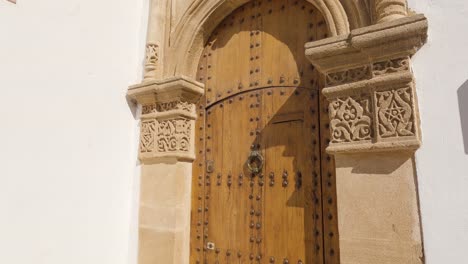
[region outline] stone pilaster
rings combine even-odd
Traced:
[[[192,163],[195,157],[194,150],[194,140],[195,104],[203,93],[203,85],[185,77],[174,77],[165,80],[144,82],[145,83],[129,88],[128,95],[142,105],[139,157],[142,163],[141,172],[141,183],[139,233],[139,264],[170,263],[188,263],[189,253],[190,229],[191,183]]]
[[[427,22],[424,16],[418,15],[355,30],[349,34],[306,44],[306,56],[326,77],[326,86],[322,91],[329,101],[329,125],[331,132],[330,144],[326,151],[335,155],[338,217],[340,244],[340,263],[406,263],[423,264],[423,254],[414,159],[414,152],[421,144],[419,117],[414,78],[410,68],[411,57],[426,42]]]

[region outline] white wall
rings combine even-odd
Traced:
[[[136,209],[138,182],[136,163],[137,124],[125,97],[127,87],[140,81],[147,13],[147,0],[19,0],[17,5],[0,0],[0,263],[17,264],[120,264],[136,263]]]
[[[414,70],[416,76],[422,121],[423,137],[423,147],[417,152],[417,164],[426,259],[428,264],[457,263],[468,263],[468,118],[468,2],[464,0],[410,0],[409,5],[419,13],[423,13],[428,17],[430,25],[429,36],[429,41],[416,56],[413,62]],[[464,130],[460,120],[464,120]],[[460,105],[458,101],[463,101],[464,105]]]

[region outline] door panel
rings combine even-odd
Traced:
[[[265,151],[265,174],[269,179],[264,188],[265,195],[264,204],[265,229],[264,233],[265,243],[263,244],[265,255],[283,263],[285,259],[292,263],[322,263],[322,235],[316,235],[316,230],[322,231],[321,203],[317,203],[315,197],[320,197],[320,185],[319,180],[320,163],[317,159],[320,154],[319,147],[316,143],[320,135],[312,133],[311,126],[318,124],[318,115],[310,109],[317,107],[317,91],[310,89],[277,87],[266,89],[263,104],[264,109],[263,116],[266,120],[266,124],[261,134],[263,144]]]
[[[308,263],[322,263],[322,236],[315,234],[322,229],[320,194],[320,185],[318,175],[320,168],[318,139],[319,135],[312,132],[310,128],[318,123],[318,115],[310,109],[317,107],[317,98],[315,90],[291,87],[271,87],[239,94],[210,107],[206,112],[206,159],[212,168],[205,173],[205,191],[204,228],[207,234],[204,244],[214,246],[205,250],[205,257],[208,263],[231,263],[227,260],[246,261],[268,259]],[[262,172],[255,174],[248,170],[248,159],[252,151],[258,151],[263,158]]]
[[[327,29],[322,16],[311,4],[304,0],[272,0],[250,2],[232,13],[217,27],[208,41],[199,63],[198,80],[205,83],[206,93],[197,106],[196,139],[197,154],[193,171],[190,263],[338,263],[339,257],[333,159],[325,153],[329,132],[326,100],[319,94],[323,79],[304,57],[304,43],[326,37]],[[261,171],[253,173],[248,164],[252,167],[260,166]]]
[[[246,253],[253,250],[248,242],[250,238],[250,219],[249,214],[252,204],[248,198],[253,192],[254,186],[250,186],[248,176],[244,171],[245,153],[249,153],[252,142],[252,138],[249,133],[238,133],[242,131],[247,131],[256,129],[250,121],[245,121],[247,113],[239,113],[238,109],[244,109],[248,107],[251,98],[244,98],[243,94],[217,104],[207,110],[207,139],[206,159],[213,164],[213,170],[205,175],[207,181],[205,193],[210,197],[206,202],[208,211],[204,214],[208,222],[205,226],[208,236],[205,243],[213,243],[215,247],[205,253],[210,264],[218,260],[233,257],[238,258],[239,253],[246,257]],[[232,127],[235,119],[236,128]]]

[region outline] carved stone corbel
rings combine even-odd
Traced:
[[[202,84],[182,76],[183,77],[175,77],[159,81],[148,82],[130,87],[128,95],[142,105],[139,157],[143,163],[149,163],[157,161],[158,159],[173,158],[180,160],[193,161],[195,157],[194,151],[193,130],[194,124],[196,117],[195,108],[195,104],[204,92]]]
[[[371,151],[412,150],[418,149],[421,143],[420,136],[419,117],[413,75],[410,68],[410,57],[425,43],[427,36],[427,19],[421,15],[413,16],[354,30],[348,35],[336,37],[306,44],[306,54],[308,58],[326,77],[326,86],[322,91],[329,101],[329,111],[331,135],[331,143],[327,150],[331,153],[346,153]]]

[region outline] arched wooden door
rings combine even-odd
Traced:
[[[327,27],[322,16],[313,5],[304,0],[265,0],[250,2],[229,15],[216,29],[207,43],[199,65],[198,80],[205,83],[206,93],[198,105],[198,113],[196,145],[197,155],[193,172],[191,236],[191,263],[223,264],[228,263],[338,263],[337,231],[333,159],[324,152],[328,139],[327,107],[319,92],[322,81],[318,73],[306,59],[304,53],[304,43],[327,37]]]

